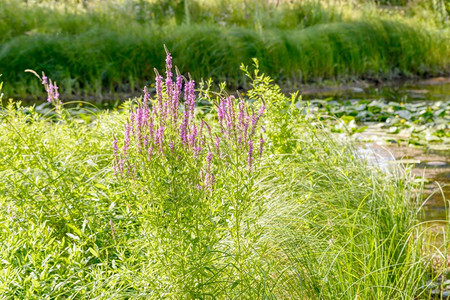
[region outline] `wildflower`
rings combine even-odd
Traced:
[[[182,79],[183,79],[181,75],[178,75],[176,79],[176,83],[174,89],[172,103],[172,119],[174,123],[176,126],[178,114],[179,100],[181,94],[182,86]]]
[[[196,125],[193,125],[192,132],[189,136],[189,143],[192,148],[195,146],[196,139],[197,135],[197,129]]]
[[[247,163],[248,171],[252,171],[256,150],[262,156],[265,140],[261,137],[259,141],[258,150],[254,149],[258,140],[254,137],[258,122],[265,110],[265,106],[261,107],[258,112],[252,114],[248,113],[247,103],[243,100],[237,101],[233,96],[223,97],[217,104],[217,116],[220,127],[220,132],[214,133],[209,125],[202,119],[199,124],[194,117],[196,96],[195,91],[195,82],[191,79],[183,84],[183,78],[176,69],[177,76],[173,82],[172,65],[172,57],[167,51],[165,79],[156,72],[156,97],[152,110],[149,109],[150,95],[148,89],[144,87],[143,103],[131,111],[125,130],[122,153],[119,153],[118,142],[114,137],[113,144],[115,163],[123,173],[124,163],[128,168],[128,176],[137,176],[142,173],[137,168],[146,167],[133,159],[139,157],[146,156],[145,161],[157,158],[163,160],[168,159],[167,155],[173,153],[179,163],[183,163],[192,159],[200,163],[198,177],[192,180],[202,189],[207,189],[212,192],[216,174],[213,173],[214,161],[220,159],[228,166],[231,160],[243,158],[243,154],[248,156],[240,162]],[[180,114],[180,102],[184,99],[184,111]],[[131,151],[136,151],[139,155],[130,157]],[[57,89],[52,85],[52,92],[57,95]],[[228,146],[220,152],[221,144]],[[228,151],[242,151],[235,155]],[[50,81],[46,77],[42,82]],[[176,148],[179,144],[182,148]]]
[[[189,115],[188,115],[190,119],[193,119],[194,115],[195,99],[196,98],[194,89],[195,83],[193,80],[191,80],[187,82],[185,86],[185,94],[186,110],[190,111],[189,112]]]
[[[260,157],[262,156],[264,143],[264,140],[261,136],[260,140],[259,153]]]
[[[158,74],[157,73],[156,80],[156,93],[157,95],[159,112],[161,112],[162,106],[162,100],[163,96],[162,91],[163,87],[161,86],[163,85],[162,81],[163,77]]]
[[[130,143],[130,139],[131,125],[128,123],[125,128],[125,135],[123,149],[123,157],[126,157],[128,148]]]
[[[213,153],[210,151],[209,151],[206,158],[207,164],[207,171],[209,172],[212,159],[213,159]]]
[[[253,157],[253,144],[252,140],[249,140],[248,145],[249,149],[248,147],[248,158],[247,163],[248,161],[248,167],[250,171],[252,167]]]
[[[216,137],[216,143],[215,144],[217,152],[219,152],[220,148],[220,141],[221,141],[220,137]]]
[[[153,146],[150,146],[148,149],[148,156],[147,160],[150,161],[153,155]]]
[[[48,82],[47,84],[47,76],[46,78],[44,74],[42,82],[46,90],[47,94],[47,101],[50,103],[52,103],[57,106],[61,104],[63,103],[59,100],[60,95],[58,91],[58,86],[50,80],[49,84]]]
[[[243,128],[244,123],[245,109],[245,103],[243,99],[241,99],[239,107],[239,117],[238,115],[239,126],[242,130]]]
[[[187,142],[187,133],[188,119],[188,115],[189,115],[188,111],[185,111],[184,116],[184,118],[182,123],[180,126],[180,136],[182,144],[186,144]]]
[[[147,110],[148,106],[148,101],[150,97],[150,95],[146,86],[144,88],[144,99],[143,104],[144,108],[146,108]]]

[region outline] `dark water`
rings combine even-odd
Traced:
[[[400,102],[429,101],[450,101],[450,77],[438,77],[419,81],[400,81],[384,82],[376,84],[364,82],[341,86],[307,86],[300,89],[303,99],[318,99],[331,98],[344,100],[355,99],[383,99],[389,101]]]

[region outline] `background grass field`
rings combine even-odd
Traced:
[[[164,43],[176,56],[175,62],[185,73],[189,72],[195,78],[214,78],[217,82],[224,80],[235,87],[246,87],[248,83],[238,71],[240,63],[250,64],[254,56],[261,60],[261,69],[280,83],[294,87],[301,83],[328,80],[346,81],[354,79],[382,79],[432,76],[448,74],[450,53],[447,4],[443,1],[408,1],[404,7],[377,6],[377,2],[339,1],[296,1],[292,4],[282,1],[123,1],[103,2],[95,1],[29,2],[7,0],[1,3],[0,71],[3,75],[6,96],[40,96],[39,82],[29,74],[24,73],[24,69],[33,69],[39,73],[44,71],[61,84],[66,97],[75,94],[129,93],[138,90],[154,79],[153,68],[163,67],[157,53]]]

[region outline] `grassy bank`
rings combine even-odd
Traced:
[[[319,122],[306,118],[302,111],[289,103],[297,98],[288,98],[266,77],[250,70],[254,88],[247,93],[252,102],[245,103],[204,91],[195,95],[191,83],[185,83],[183,92],[168,79],[157,82],[157,96],[151,100],[148,96],[123,104],[122,109],[94,114],[60,105],[53,89],[47,84],[55,108],[44,115],[14,102],[0,111],[0,204],[7,209],[0,211],[0,296],[8,298],[82,298],[89,299],[158,298],[325,299],[408,299],[428,296],[423,283],[430,277],[426,260],[422,257],[421,232],[416,222],[417,206],[411,202],[412,190],[405,177],[383,173],[360,159],[349,143],[336,141]],[[208,99],[213,106],[195,107],[194,99]]]
[[[228,5],[210,7],[192,6],[189,12],[190,20],[185,20],[186,14],[179,20],[175,8],[156,3],[141,2],[142,8],[129,7],[124,4],[104,7],[100,5],[89,10],[80,8],[74,4],[42,6],[28,6],[12,1],[2,3],[0,27],[5,34],[0,38],[0,70],[6,83],[5,90],[8,96],[40,95],[39,83],[29,74],[24,73],[24,69],[33,69],[39,72],[44,71],[60,83],[66,95],[85,93],[126,92],[138,90],[145,84],[154,79],[153,68],[163,67],[157,55],[162,44],[166,44],[176,57],[176,65],[196,78],[207,78],[212,76],[217,80],[226,80],[236,88],[248,83],[237,70],[241,62],[249,64],[254,56],[261,60],[261,69],[280,82],[295,85],[300,82],[320,81],[326,79],[338,80],[425,76],[444,74],[449,71],[450,61],[449,32],[445,25],[436,26],[410,17],[385,13],[379,16],[376,8],[352,8],[348,6],[322,5],[315,1],[300,2],[291,6],[270,7],[263,0],[260,7],[249,6],[239,9],[239,2]],[[138,12],[145,12],[143,17]]]

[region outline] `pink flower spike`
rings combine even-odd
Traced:
[[[220,150],[220,141],[221,141],[220,137],[216,137],[216,139],[215,146],[217,151],[219,152]]]
[[[158,75],[156,77],[156,91],[158,102],[158,112],[157,109],[154,109],[154,113],[155,112],[161,113],[162,108],[162,104],[163,92],[162,94],[163,86],[163,80],[162,76]]]
[[[146,110],[148,109],[148,103],[150,96],[150,94],[149,94],[147,86],[145,86],[144,89],[144,94],[143,105]]]
[[[213,153],[209,151],[206,158],[207,164],[207,172],[209,172],[212,159],[213,159]]]
[[[261,158],[262,156],[264,144],[264,140],[261,136],[260,141],[259,154]]]
[[[248,145],[249,146],[248,153],[248,158],[247,163],[248,161],[248,167],[250,171],[252,167],[253,157],[253,144],[252,140],[249,140]]]

